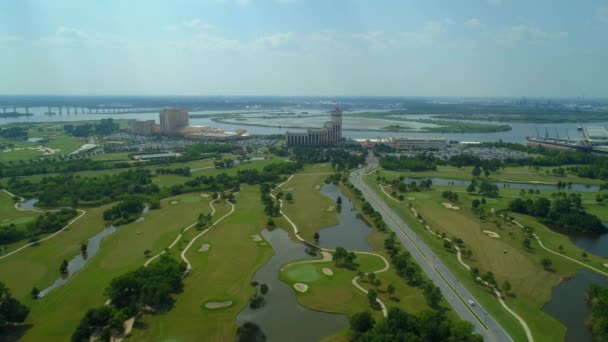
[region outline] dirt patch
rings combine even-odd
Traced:
[[[256,235],[251,235],[251,237],[254,242],[258,242],[263,240],[261,236],[258,234],[254,234]]]
[[[483,233],[487,234],[489,237],[496,238],[500,238],[500,235],[497,233],[493,231],[489,230],[483,230]]]
[[[334,275],[333,274],[333,270],[329,268],[323,267],[325,268],[322,268],[323,275],[324,274],[330,276]]]
[[[209,250],[210,246],[209,244],[203,244],[198,250],[198,252],[207,252]]]
[[[215,309],[227,307],[231,305],[232,305],[232,301],[226,301],[222,302],[209,302],[205,303],[205,307],[209,309]]]
[[[306,292],[308,289],[308,285],[307,285],[303,283],[295,283],[293,286],[295,290],[302,293]]]
[[[443,206],[448,209],[459,210],[460,210],[460,207],[452,205],[453,204],[445,202],[441,204],[443,205]]]
[[[327,206],[329,207],[325,210],[329,212],[334,210],[336,208],[333,206]]]
[[[415,200],[415,198],[413,197],[406,197],[407,199],[411,201]]]
[[[209,194],[207,193],[202,193],[201,196],[204,197],[209,197]]]
[[[316,190],[320,190],[320,185],[315,185],[314,188]]]
[[[604,265],[604,267],[607,267],[608,269],[608,263],[606,263],[602,265]]]
[[[177,201],[171,201],[170,204],[173,205],[177,204],[179,202]]]

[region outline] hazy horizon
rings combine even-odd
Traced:
[[[423,1],[386,1],[381,4],[362,0],[334,1],[308,0],[220,0],[200,2],[121,1],[91,2],[33,0],[25,2],[6,2],[0,5],[0,47],[4,60],[0,67],[0,94],[8,95],[163,96],[192,96],[443,97],[466,98],[606,98],[607,63],[608,1],[595,0],[579,3],[564,1],[466,0],[461,2]]]

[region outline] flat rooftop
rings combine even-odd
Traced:
[[[586,127],[584,128],[585,134],[588,139],[608,139],[608,132],[605,127],[599,126],[592,126],[590,127]]]

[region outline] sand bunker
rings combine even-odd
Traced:
[[[500,238],[500,235],[497,233],[493,231],[489,230],[483,230],[483,233],[487,234],[489,237],[496,238]]]
[[[293,286],[295,290],[296,290],[302,293],[306,292],[308,289],[308,285],[307,285],[303,283],[295,283]]]
[[[177,204],[179,202],[175,201],[171,201],[170,204],[173,205]]]
[[[608,268],[608,263],[607,263],[605,264],[603,265]]]
[[[320,185],[315,185],[314,188],[316,190],[320,190]]]
[[[413,197],[406,197],[407,199],[411,201],[415,200],[415,198]]]
[[[251,235],[252,240],[256,242],[261,241],[263,240],[261,236],[258,234],[254,234],[256,235]]]
[[[445,202],[441,204],[446,208],[455,210],[459,210],[461,209],[457,206],[455,206],[450,203]]]
[[[325,210],[328,211],[332,211],[336,208],[333,206],[327,206],[329,207]]]
[[[207,252],[209,250],[210,246],[209,244],[203,244],[198,250],[198,252]]]
[[[204,197],[209,197],[209,194],[207,193],[202,193],[201,196]]]
[[[334,275],[333,274],[333,273],[332,269],[328,268],[324,267],[326,268],[322,268],[323,275],[324,274],[330,276]]]
[[[226,301],[222,302],[207,302],[205,305],[206,308],[211,309],[215,309],[227,307],[231,305],[232,305],[232,301]]]

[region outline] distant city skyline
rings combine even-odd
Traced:
[[[380,2],[361,0],[264,0],[154,1],[53,1],[32,0],[0,3],[0,76],[0,95],[22,94],[179,95],[369,96],[540,97],[608,97],[608,0],[571,1],[473,0],[454,1],[390,0]]]

